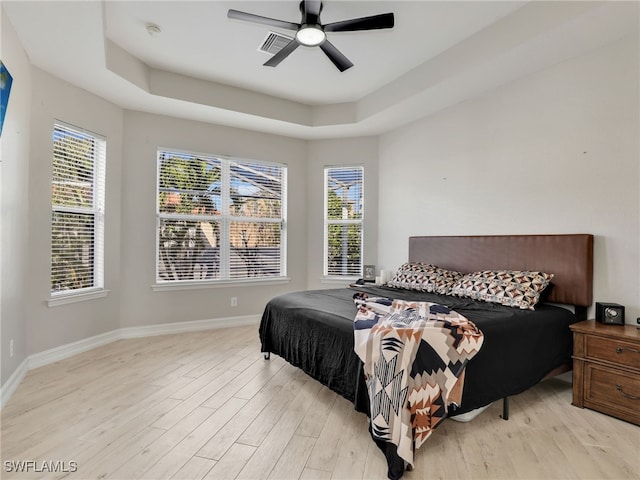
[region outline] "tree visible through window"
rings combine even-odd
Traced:
[[[77,128],[56,122],[53,133],[52,211],[51,242],[51,291],[53,295],[78,292],[103,287],[103,278],[105,170],[106,142],[104,138]]]
[[[157,231],[157,282],[208,281],[276,277],[285,275],[284,232],[286,205],[286,167],[282,165],[247,161],[220,157],[162,150],[158,152]]]
[[[362,247],[363,215],[363,167],[327,167],[325,173],[325,276],[346,276],[353,277],[362,275]]]

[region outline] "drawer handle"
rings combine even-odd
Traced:
[[[625,393],[622,386],[620,384],[616,384],[616,389],[626,398],[633,400],[640,400],[640,397],[638,397]]]
[[[622,352],[626,350],[635,353],[640,353],[640,350],[635,349],[631,348],[617,347],[616,349],[616,353],[619,354],[624,353]]]

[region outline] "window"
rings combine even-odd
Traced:
[[[52,214],[51,241],[51,296],[63,294],[77,293],[104,288],[104,243],[105,179],[106,140],[102,137],[78,128],[56,122],[53,132]]]
[[[226,281],[271,278],[286,276],[285,257],[286,167],[280,164],[264,163],[182,152],[159,150],[158,155],[157,225],[157,259],[156,282]]]
[[[325,263],[324,272],[325,276],[352,277],[362,276],[363,198],[363,167],[330,167],[325,169],[325,229]]]

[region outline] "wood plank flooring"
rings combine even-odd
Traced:
[[[170,479],[386,479],[386,462],[369,437],[366,417],[354,411],[351,404],[276,356],[265,362],[259,350],[257,326],[251,326],[119,341],[29,372],[1,413],[1,478]],[[510,421],[500,420],[501,406],[496,403],[469,424],[446,420],[416,454],[416,469],[403,477],[409,479],[640,479],[640,427],[603,415],[571,406],[571,384],[553,378],[512,399]]]

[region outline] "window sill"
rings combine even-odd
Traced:
[[[320,282],[324,284],[343,285],[349,285],[356,282],[360,277],[355,276],[353,277],[323,277]]]
[[[174,282],[158,283],[151,285],[152,290],[160,292],[167,291],[193,290],[198,289],[209,289],[235,287],[271,285],[277,285],[290,283],[291,279],[288,277],[275,277],[271,278],[251,280],[244,279],[236,280],[214,281],[201,281],[179,282]]]
[[[106,297],[110,292],[110,290],[104,289],[98,289],[89,291],[65,294],[59,294],[48,299],[47,302],[48,307],[52,307],[74,303]]]

